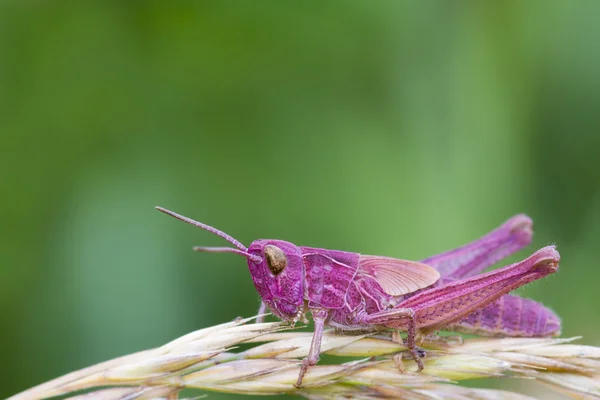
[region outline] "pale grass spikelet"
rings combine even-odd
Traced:
[[[420,373],[415,373],[415,362],[405,359],[405,373],[401,374],[392,359],[393,355],[406,350],[404,346],[394,342],[384,335],[356,335],[340,334],[329,331],[324,335],[322,349],[324,354],[360,358],[343,364],[329,364],[322,362],[310,368],[300,389],[293,387],[298,375],[301,358],[307,356],[312,333],[291,331],[289,326],[281,322],[251,323],[249,318],[218,325],[190,333],[160,347],[125,356],[76,371],[13,396],[13,400],[36,399],[69,395],[76,399],[177,399],[180,391],[187,388],[221,392],[256,395],[293,394],[312,399],[330,399],[344,397],[363,399],[394,398],[421,399],[531,399],[524,395],[507,391],[461,387],[456,382],[468,379],[492,377],[510,377],[534,380],[573,398],[587,399],[600,398],[600,347],[570,344],[575,339],[529,338],[478,338],[459,341],[448,338],[425,340],[423,346],[427,353],[423,360],[426,368]],[[241,343],[260,343],[244,351],[232,351]]]

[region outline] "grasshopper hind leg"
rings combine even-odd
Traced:
[[[363,317],[361,322],[370,325],[382,325],[386,327],[394,329],[392,336],[392,340],[396,342],[405,344],[408,350],[417,364],[417,372],[422,371],[424,367],[419,350],[416,345],[416,338],[417,334],[415,314],[413,308],[398,308],[394,309],[390,309],[367,315]],[[402,356],[399,353],[398,357],[394,356],[394,360],[400,372],[403,372]],[[403,341],[396,330],[404,328],[407,332],[406,342]]]
[[[411,355],[412,359],[414,359],[418,367],[417,372],[419,372],[424,368],[423,363],[421,359],[425,357],[427,353],[424,349],[415,345],[414,348],[411,349],[408,343],[408,337],[406,341],[405,341],[397,330],[392,331],[392,336],[391,340],[396,343],[402,344],[406,346]],[[400,373],[404,373],[405,370],[404,367],[403,359],[405,359],[405,352],[399,352],[393,356],[393,360],[397,368]]]
[[[414,313],[411,309],[410,321],[407,330],[407,344],[406,342],[407,347],[418,367],[417,372],[423,371],[424,366],[420,356],[417,350],[416,343],[416,323]]]

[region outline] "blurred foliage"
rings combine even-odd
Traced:
[[[600,51],[599,1],[449,2],[387,1],[273,2],[258,1],[160,2],[48,2],[24,0],[2,2],[0,9],[0,161],[3,191],[1,200],[0,333],[0,398],[88,364],[160,344],[191,330],[255,313],[259,302],[243,260],[233,255],[192,253],[192,245],[223,245],[221,239],[157,213],[152,206],[162,205],[222,229],[246,244],[257,238],[280,238],[304,245],[418,259],[473,240],[515,213],[526,212],[536,220],[536,237],[529,251],[555,241],[563,256],[560,273],[520,291],[551,306],[564,320],[564,336],[584,335],[586,343],[600,345],[600,298],[596,240],[600,237]]]

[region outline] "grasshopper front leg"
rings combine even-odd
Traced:
[[[261,300],[261,302],[257,313],[258,317],[256,318],[255,323],[263,323],[265,319],[265,315],[264,314],[266,313],[267,307],[264,301]]]
[[[300,388],[301,387],[303,378],[309,367],[316,365],[319,359],[324,327],[329,313],[326,309],[312,309],[311,312],[314,323],[314,331],[308,356],[303,359],[301,369],[295,387]]]

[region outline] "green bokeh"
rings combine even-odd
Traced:
[[[597,241],[600,236],[600,23],[600,1],[450,2],[384,1],[276,2],[46,2],[4,1],[0,7],[0,173],[2,177],[0,260],[0,398],[67,372],[116,356],[158,345],[194,329],[254,314],[259,303],[243,259],[232,255],[192,253],[192,245],[223,245],[218,238],[155,212],[154,205],[162,205],[223,229],[248,245],[255,238],[281,238],[303,245],[419,259],[475,239],[515,213],[526,212],[537,222],[534,243],[521,257],[546,244],[557,243],[563,257],[560,273],[519,291],[548,305],[563,317],[565,336],[584,335],[586,343],[600,345],[600,300]]]

